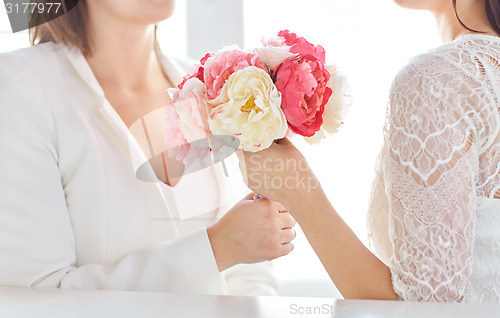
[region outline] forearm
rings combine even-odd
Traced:
[[[370,251],[364,245],[337,213],[321,189],[316,190],[306,194],[295,200],[293,199],[285,203],[290,212],[301,226],[307,238],[319,257],[334,283],[345,298],[394,300],[398,298],[393,289],[392,285],[390,269]],[[294,199],[299,196],[289,196]]]

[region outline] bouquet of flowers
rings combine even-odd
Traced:
[[[225,48],[218,52],[206,54],[176,88],[169,90],[172,97],[172,103],[166,107],[168,125],[167,138],[168,148],[175,151],[168,153],[186,162],[195,157],[202,156],[199,151],[207,151],[206,147],[196,147],[197,141],[207,140],[212,136],[230,136],[232,141],[239,141],[235,147],[254,152],[268,148],[274,140],[283,138],[287,135],[301,135],[310,143],[320,142],[328,133],[335,133],[340,127],[347,108],[350,104],[349,89],[344,75],[334,66],[325,66],[325,51],[323,47],[313,45],[305,39],[286,30],[278,33],[276,37],[263,40],[263,47],[250,51],[245,51],[232,47]]]

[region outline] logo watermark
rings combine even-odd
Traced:
[[[288,189],[299,189],[308,193],[315,189],[319,188],[320,184],[317,178],[313,175],[309,173],[310,169],[307,160],[303,158],[299,160],[290,158],[286,159],[262,159],[258,153],[251,157],[250,162],[253,171],[248,173],[248,179],[250,183],[259,188]]]
[[[310,305],[301,305],[296,303],[292,303],[289,307],[289,314],[299,316],[303,315],[308,317],[319,316],[356,315],[369,316],[383,314],[384,312],[381,308],[360,303],[352,303],[343,305],[338,303],[326,303],[312,306]],[[392,312],[395,313],[400,313],[404,312],[404,307],[395,307]]]
[[[14,33],[26,30],[30,28],[35,27],[55,19],[65,14],[77,6],[80,0],[4,0],[4,4],[10,24],[12,32]]]

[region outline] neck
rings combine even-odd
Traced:
[[[433,12],[441,38],[443,42],[448,42],[466,34],[484,34],[498,36],[490,25],[484,9],[485,5],[484,1],[468,0],[463,0],[461,1],[457,1],[457,11],[460,19],[466,26],[474,31],[469,30],[461,25],[457,18],[451,1],[448,1],[449,4]]]
[[[91,20],[89,33],[92,45],[92,54],[86,57],[89,64],[102,86],[111,86],[115,88],[127,89],[131,91],[135,91],[143,89],[154,79],[163,76],[160,64],[157,58],[155,47],[155,41],[154,26],[123,25],[109,20],[103,25],[102,21],[107,21],[97,17],[95,19],[99,19],[99,23],[94,23]]]

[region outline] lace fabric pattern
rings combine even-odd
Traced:
[[[483,35],[467,35],[427,53],[413,58],[394,80],[391,90],[384,134],[384,144],[381,154],[368,217],[370,240],[378,255],[390,266],[394,289],[402,300],[450,302],[500,302],[500,167],[500,39]]]

